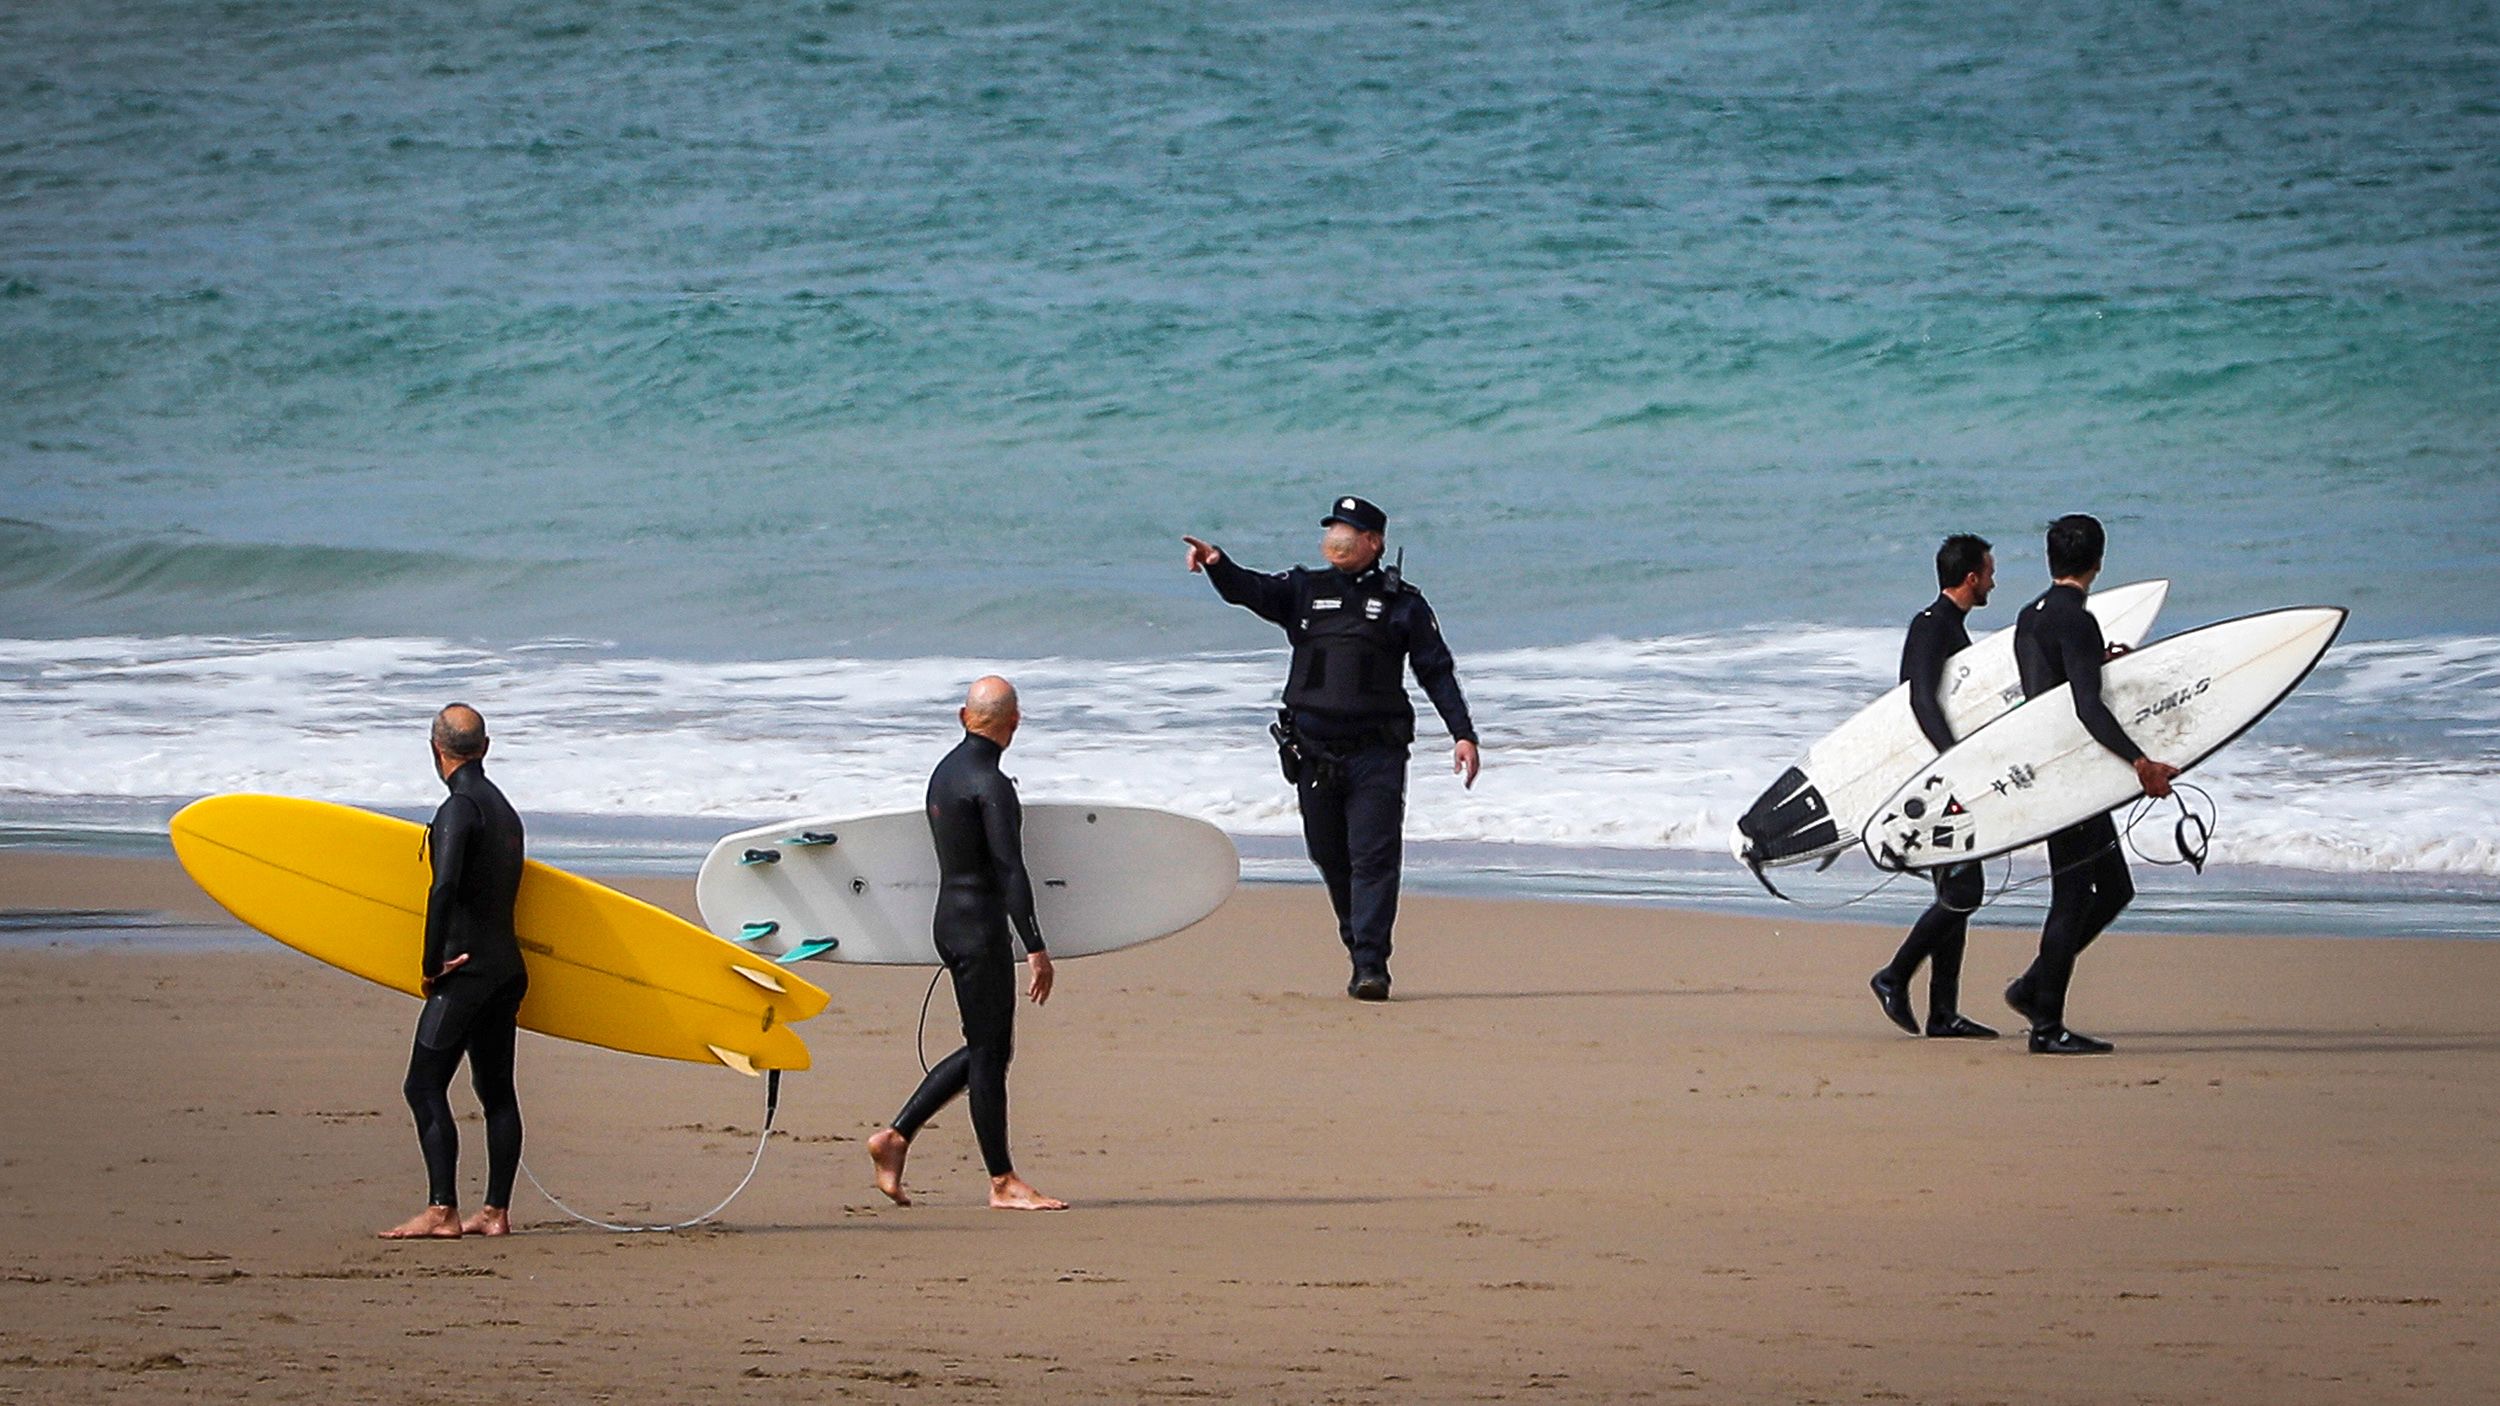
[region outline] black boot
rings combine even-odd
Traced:
[[[1889,967],[1870,978],[1870,986],[1884,1014],[1903,1031],[1915,1035],[1919,1028],[1911,1009],[1906,983],[1892,976]]]
[[[2025,1019],[2026,1024],[2036,1029],[2057,1024],[2042,1008],[2035,1004],[2031,993],[2026,986],[2024,978],[2018,978],[2005,988],[2004,999],[2006,1004]]]
[[[2000,1035],[1998,1031],[1954,1012],[1931,1013],[1926,1029],[1927,1038],[1954,1039],[1996,1039]]]
[[[2034,1028],[2029,1035],[2029,1051],[2034,1054],[2077,1055],[2108,1054],[2115,1048],[2111,1043],[2074,1032],[2061,1025],[2049,1025]]]

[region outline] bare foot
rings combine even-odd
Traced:
[[[1012,1173],[1006,1176],[993,1178],[990,1205],[995,1209],[1055,1211],[1068,1209],[1068,1202],[1043,1195]]]
[[[461,1223],[460,1229],[462,1234],[494,1237],[512,1234],[508,1209],[489,1206],[484,1208]]]
[[[909,1145],[909,1140],[889,1126],[873,1134],[867,1142],[867,1148],[875,1169],[875,1185],[898,1206],[907,1206],[912,1203],[901,1182]]]
[[[458,1238],[464,1233],[456,1208],[430,1205],[423,1212],[395,1227],[379,1233],[379,1238],[389,1239]]]

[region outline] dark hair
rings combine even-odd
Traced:
[[[1957,533],[1944,538],[1936,554],[1935,562],[1940,589],[1949,589],[1958,585],[1971,575],[1982,570],[1992,544],[1975,534]]]
[[[442,709],[433,722],[431,734],[433,742],[447,755],[460,760],[472,760],[483,755],[487,747],[488,737],[482,715],[469,705],[455,702]]]
[[[2104,529],[2098,519],[2086,514],[2068,514],[2054,521],[2046,532],[2046,551],[2052,579],[2074,576],[2097,569],[2102,563],[2105,545]]]

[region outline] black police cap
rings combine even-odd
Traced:
[[[1385,512],[1369,501],[1358,497],[1346,496],[1335,500],[1328,515],[1321,520],[1322,527],[1341,522],[1365,532],[1384,533],[1387,521]]]

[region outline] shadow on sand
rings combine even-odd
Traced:
[[[2229,1053],[2318,1055],[2500,1053],[2500,1032],[2310,1030],[2275,1028],[2244,1028],[2213,1030],[2148,1030],[2112,1032],[2107,1037],[2118,1043],[2122,1054],[2131,1049],[2149,1053]]]
[[[1766,987],[1719,986],[1696,988],[1617,988],[1566,990],[1462,991],[1428,992],[1394,995],[1390,1004],[1421,1004],[1453,1002],[1567,1000],[1633,998],[1643,999],[1748,996],[1802,995],[1811,993]]]
[[[743,1223],[731,1218],[680,1231],[618,1232],[560,1219],[523,1222],[515,1235],[699,1240],[726,1236],[906,1232],[916,1229],[964,1229],[963,1222],[952,1216],[925,1216],[918,1227],[910,1223],[916,1213],[990,1209],[968,1200],[910,1207],[874,1207],[870,1215],[848,1215],[811,1223]],[[1462,1192],[1389,1195],[1367,1194],[1319,1195],[1201,1194],[1165,1196],[1119,1196],[1082,1199],[1070,1213],[1108,1210],[1327,1207],[1354,1207],[1464,1198]],[[1015,1225],[1021,1216],[1002,1212],[995,1218],[1002,1227]]]

